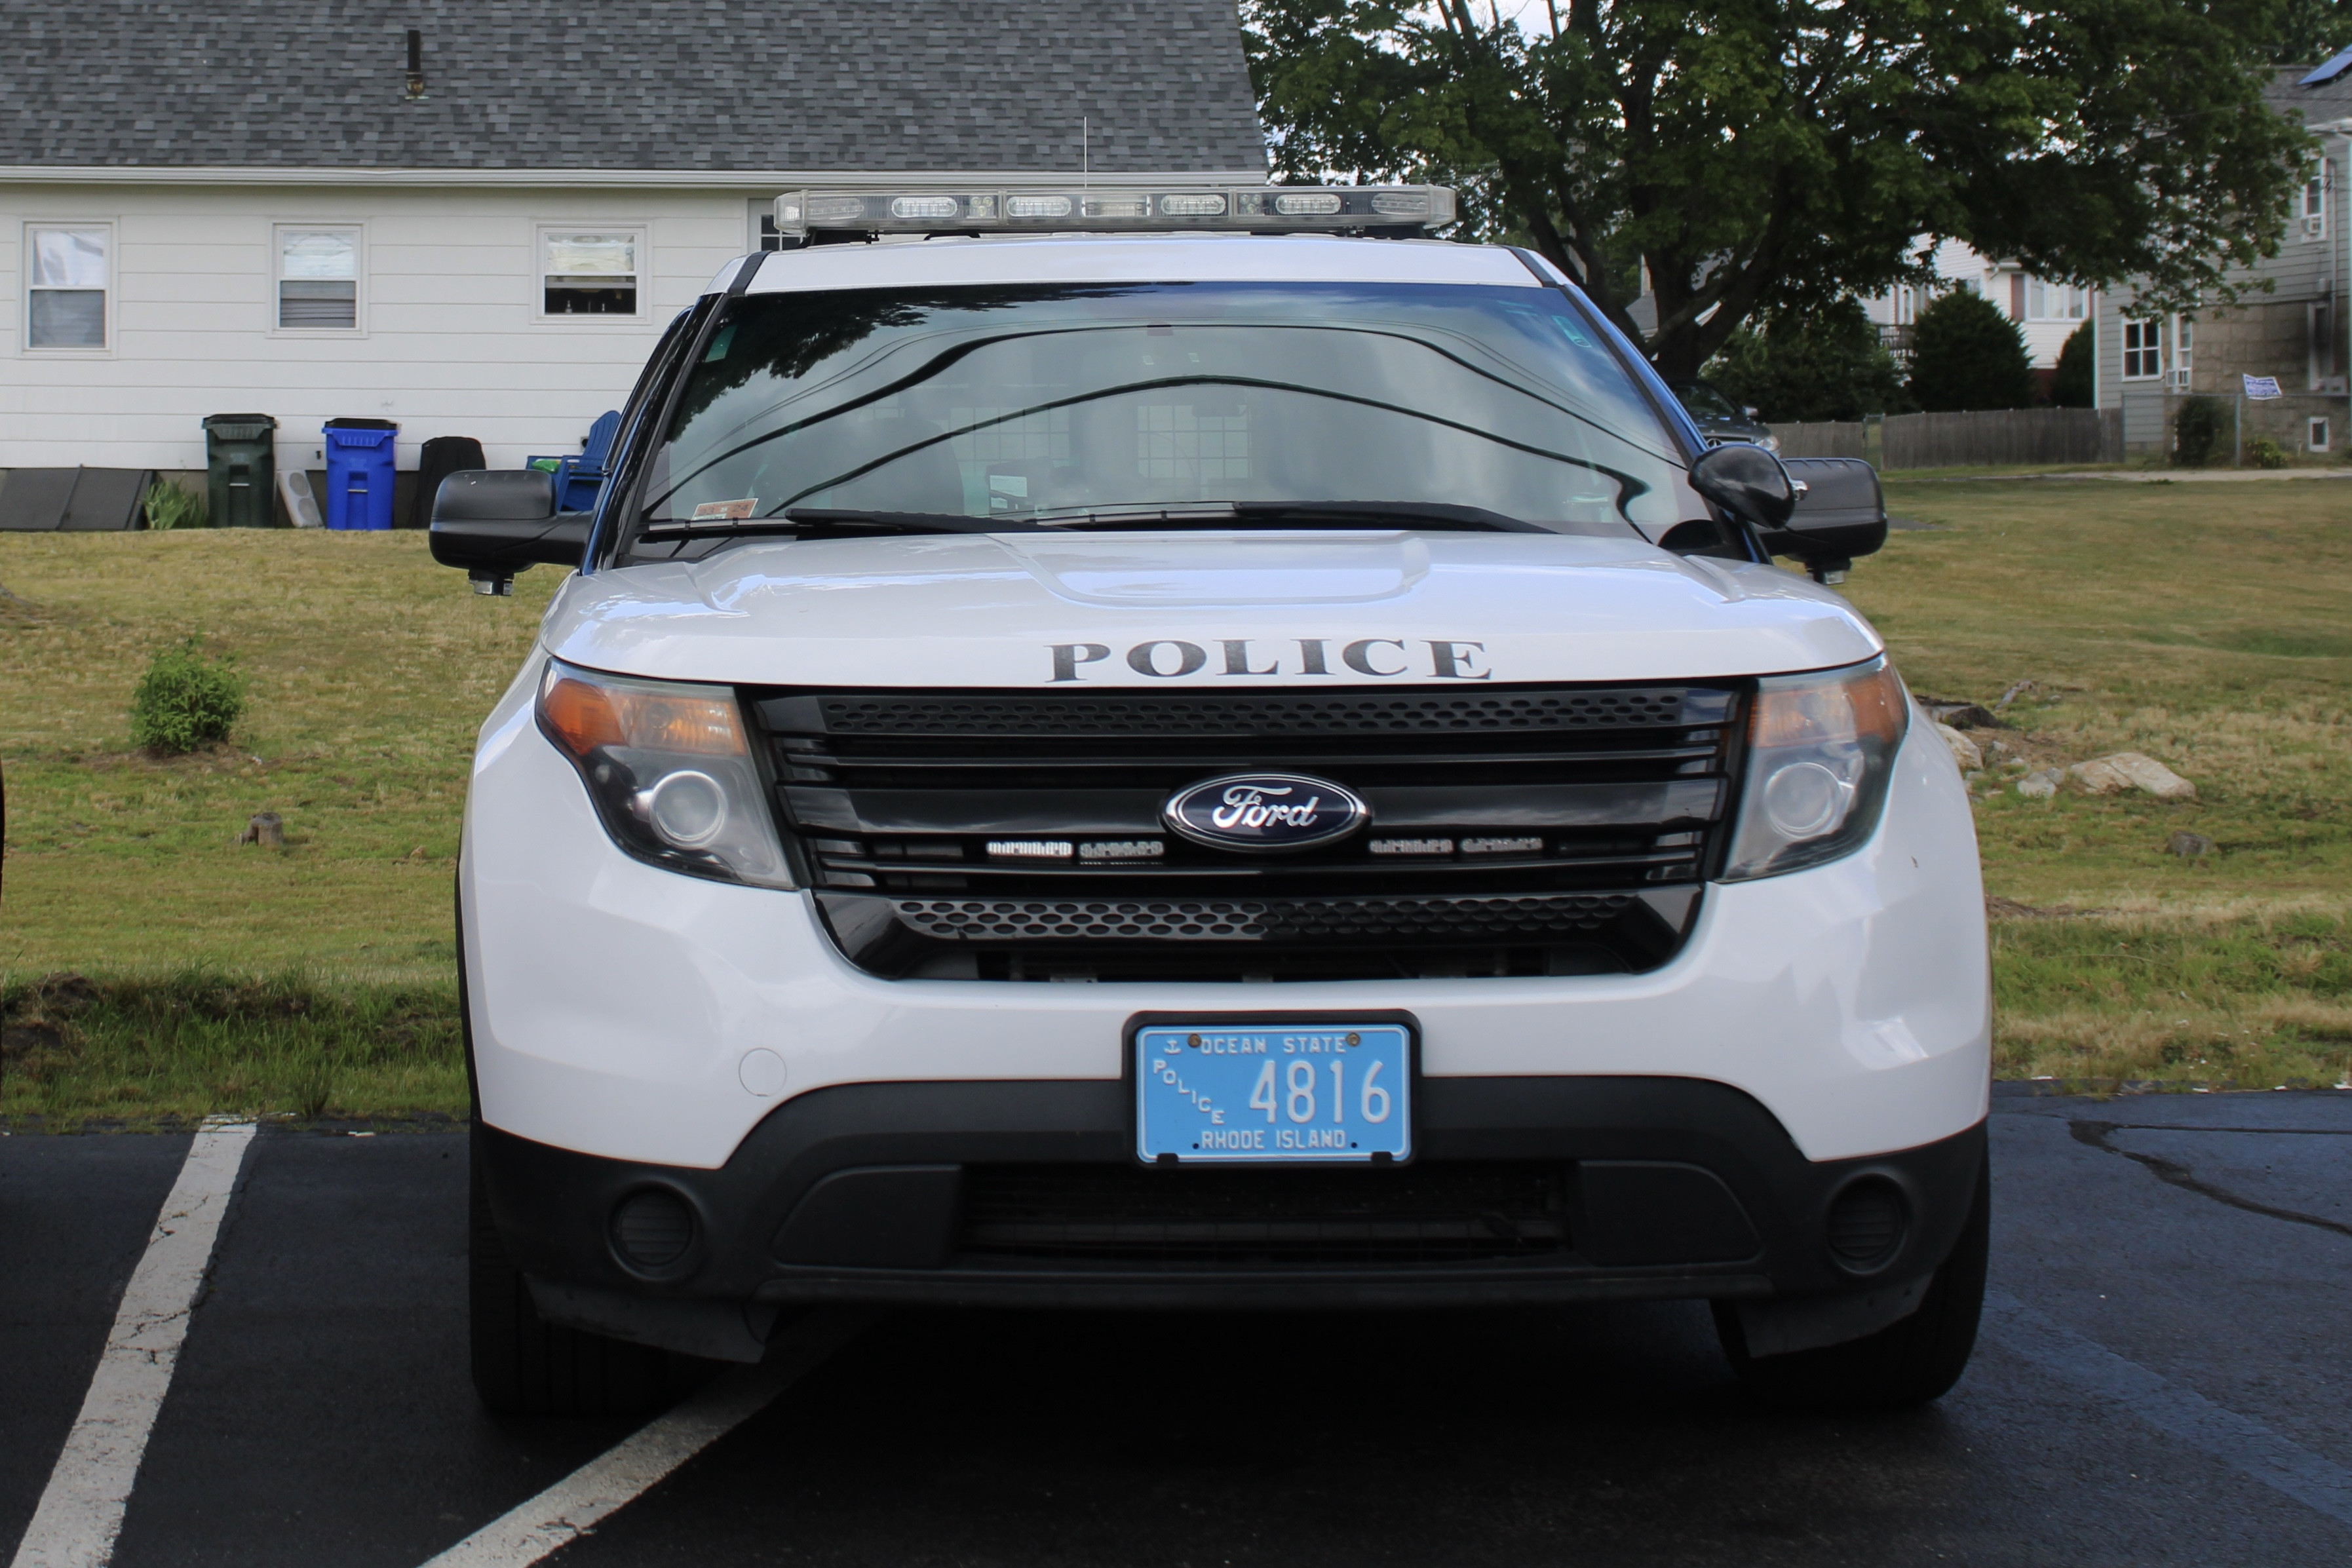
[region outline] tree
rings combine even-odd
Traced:
[[[2268,58],[2279,65],[2303,64],[2316,65],[2352,44],[2352,4],[2345,0],[2284,0],[2274,10],[2272,26],[2262,37]]]
[[[2095,405],[2095,324],[2088,319],[2064,340],[2057,361],[2051,389],[2053,403],[2059,407],[2087,408]]]
[[[1767,423],[1858,420],[1867,414],[1903,411],[1907,402],[1901,372],[1860,303],[1849,298],[1811,312],[1786,310],[1763,315],[1759,329],[1740,329],[1707,369],[1707,377],[1740,402],[1755,406]]]
[[[1961,287],[1941,295],[1919,313],[1913,344],[1910,392],[1920,406],[1927,411],[2013,409],[2032,404],[2035,389],[2031,360],[2018,328],[1995,305],[1972,291]]]
[[[1671,375],[1693,374],[1759,308],[1801,308],[1927,277],[1919,235],[1959,237],[2044,277],[2102,286],[2134,277],[2158,309],[2235,298],[2226,269],[2274,250],[2310,138],[2263,103],[2264,39],[2276,0],[2084,0],[2053,11],[2004,0],[1848,0],[1837,5],[1775,0],[1548,0],[1510,17],[1466,0],[1242,0],[1253,75],[1282,177],[1438,180],[1463,190],[1470,233],[1520,239],[1562,268]],[[1654,330],[1640,332],[1628,310],[1645,274],[1658,308]]]

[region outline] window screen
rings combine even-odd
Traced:
[[[357,326],[360,234],[355,228],[287,228],[278,230],[278,326],[282,329],[352,329]]]
[[[544,313],[551,316],[578,314],[637,315],[639,236],[629,232],[552,230],[541,233],[544,281]]]
[[[36,348],[106,348],[106,292],[109,287],[110,230],[99,227],[40,227],[28,229],[29,267],[27,345]]]

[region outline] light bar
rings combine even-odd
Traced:
[[[1083,187],[970,190],[801,191],[783,193],[774,203],[774,225],[780,234],[803,236],[814,232],[908,233],[1042,231],[1160,231],[1194,229],[1258,232],[1440,227],[1455,218],[1455,193],[1447,187],[1341,185],[1099,190]]]

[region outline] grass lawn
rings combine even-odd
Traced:
[[[356,1114],[463,1111],[448,911],[463,781],[474,729],[521,659],[558,572],[526,573],[510,601],[479,598],[427,557],[422,535],[211,532],[0,537],[0,759],[10,798],[0,934],[0,1119],[53,1126],[238,1110]],[[2352,693],[2352,492],[2320,484],[1914,483],[1889,482],[1890,510],[1927,524],[1859,564],[1847,591],[1885,632],[1915,690],[1986,701],[2029,679],[1997,737],[2032,765],[2141,749],[2196,782],[2198,801],[2168,806],[2141,796],[2028,800],[1989,776],[1977,815],[1995,912],[2000,1069],[2005,1074],[2233,1082],[2338,1082],[2352,1066],[2352,835],[2347,693]],[[127,698],[152,651],[194,631],[253,677],[249,709],[228,747],[183,759],[153,760],[129,747]],[[286,818],[284,850],[236,844],[248,816],[268,809]],[[2165,846],[2183,828],[2217,841],[2213,854],[2183,861]]]

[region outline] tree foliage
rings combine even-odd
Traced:
[[[1955,289],[1939,296],[1918,314],[1914,341],[1909,391],[1921,408],[1928,411],[1995,410],[2027,407],[2034,401],[2035,387],[2031,359],[2018,327],[1992,303],[1969,289]]]
[[[2054,11],[1997,0],[1851,0],[1836,5],[1748,0],[1550,0],[1510,16],[1466,0],[1243,0],[1254,80],[1285,178],[1435,179],[1461,188],[1472,232],[1522,240],[1559,266],[1670,374],[1690,375],[1759,308],[1801,308],[1927,277],[1918,236],[1958,237],[2050,278],[2101,286],[2135,277],[2159,308],[2234,297],[2224,269],[2273,249],[2309,138],[2263,104],[2264,41],[2277,0],[2085,0]],[[1645,273],[1655,297],[1656,328],[1643,333],[1628,311]]]
[[[2352,0],[2284,0],[2274,10],[2272,25],[2264,38],[2268,58],[2278,64],[2318,64],[2352,44]]]
[[[1707,377],[1741,403],[1755,406],[1767,423],[1858,420],[1868,414],[1904,412],[1908,405],[1902,373],[1859,301],[1845,299],[1813,311],[1781,310],[1762,316],[1758,329],[1741,328],[1707,368]]]

